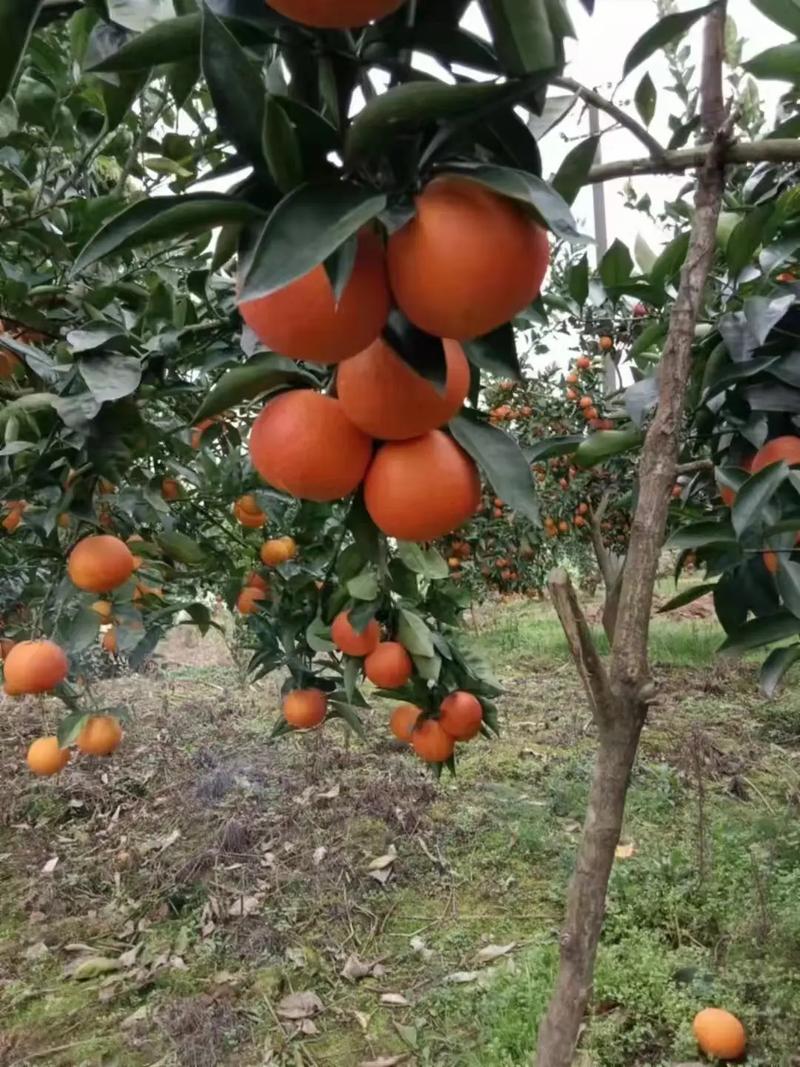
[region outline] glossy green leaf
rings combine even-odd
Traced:
[[[0,100],[7,94],[13,85],[21,62],[44,0],[0,0]]]
[[[729,636],[718,651],[731,654],[744,652],[748,650],[777,642],[796,635],[800,632],[800,620],[788,611],[781,611],[774,614],[750,620]]]
[[[431,632],[424,620],[418,614],[402,607],[398,613],[397,640],[414,656],[433,657],[435,653]]]
[[[317,379],[294,361],[277,355],[261,353],[254,356],[245,364],[226,371],[206,396],[192,419],[194,423],[221,413],[241,403],[282,385],[302,387],[313,387],[318,384]]]
[[[590,170],[595,161],[600,138],[594,135],[580,142],[569,151],[552,180],[552,186],[561,196],[567,204],[572,205],[579,192],[587,183]]]
[[[701,548],[709,545],[724,544],[736,545],[737,541],[736,535],[730,522],[703,521],[686,525],[675,532],[667,541],[667,547],[676,550]]]
[[[68,650],[72,653],[80,653],[97,641],[100,627],[101,619],[97,612],[88,607],[84,607],[79,610],[70,622],[67,632],[67,642]]]
[[[355,599],[363,601],[373,601],[379,594],[379,584],[377,575],[372,565],[367,565],[360,573],[347,581],[346,586],[348,594]]]
[[[88,69],[95,72],[123,72],[136,71],[163,64],[185,60],[197,55],[200,46],[201,30],[201,17],[199,12],[159,22],[149,29],[127,41],[120,49],[96,62]]]
[[[563,37],[575,35],[571,23],[561,0],[481,0],[481,6],[492,35],[496,50],[504,66],[513,74],[520,74],[559,69],[563,64]]]
[[[567,272],[567,285],[570,296],[582,308],[588,298],[589,288],[589,276],[588,257],[585,253],[578,262],[571,265]]]
[[[270,173],[275,184],[282,193],[286,194],[303,182],[303,165],[300,147],[294,126],[282,104],[276,97],[270,95],[266,98],[264,110],[263,151]]]
[[[739,539],[751,527],[764,522],[766,506],[789,475],[789,467],[784,461],[770,465],[749,478],[738,492],[731,511],[731,516],[734,529]]]
[[[774,696],[784,677],[789,670],[800,658],[800,643],[772,650],[762,665],[759,677],[759,683],[762,693],[769,698]]]
[[[88,712],[81,710],[73,711],[59,722],[56,736],[60,747],[67,748],[74,744],[77,738],[89,718]]]
[[[633,271],[634,263],[628,248],[619,238],[615,240],[603,257],[598,268],[601,280],[607,289],[622,286],[629,280]]]
[[[788,552],[779,552],[778,557],[778,569],[776,577],[777,588],[784,606],[796,617],[800,619],[800,563],[790,559]]]
[[[665,613],[686,605],[712,592],[716,587],[717,583],[713,582],[707,582],[685,589],[658,608],[658,614]]]
[[[198,566],[205,562],[205,554],[202,548],[193,540],[186,535],[178,531],[165,531],[154,537],[157,543],[167,555],[179,562],[189,566]]]
[[[624,78],[634,69],[663,47],[682,36],[701,18],[710,12],[717,5],[712,2],[701,7],[687,11],[667,15],[650,27],[637,41],[626,57],[623,69]]]
[[[776,46],[765,50],[743,64],[744,69],[757,78],[768,80],[776,80],[800,83],[800,40]]]
[[[521,370],[517,353],[515,332],[511,324],[506,324],[488,334],[463,344],[464,351],[471,363],[476,367],[502,378],[519,381],[521,377]]]
[[[341,245],[386,208],[386,196],[348,181],[303,185],[284,198],[273,211],[265,225],[249,263],[243,283],[241,296],[245,299],[253,299],[270,294],[309,272],[329,257]]]
[[[729,238],[726,253],[731,274],[735,277],[751,262],[757,249],[761,245],[764,238],[764,226],[774,209],[773,204],[762,204],[751,211],[736,225]]]
[[[768,18],[796,37],[800,38],[800,0],[751,0],[752,4]]]
[[[557,437],[550,437],[542,439],[532,446],[526,447],[523,451],[526,459],[532,464],[555,456],[572,455],[576,450],[586,439],[582,434]]]
[[[93,396],[100,403],[117,400],[130,395],[138,388],[142,375],[142,364],[137,356],[129,356],[113,353],[105,354],[84,356],[77,361],[81,375]]]
[[[644,439],[642,432],[635,425],[625,429],[596,432],[585,438],[576,451],[575,458],[577,465],[583,468],[590,468],[610,457],[624,453],[640,446]]]
[[[481,420],[473,412],[465,413],[450,421],[449,427],[455,439],[476,462],[482,470],[497,495],[502,498],[509,507],[523,515],[534,523],[539,524],[539,510],[534,482],[527,460],[516,441],[502,431]]]
[[[635,92],[634,100],[638,113],[647,128],[654,118],[657,100],[657,91],[649,72],[644,74]]]
[[[689,232],[679,235],[670,242],[659,255],[649,273],[652,284],[662,288],[676,278],[682,267],[687,255],[689,243]]]

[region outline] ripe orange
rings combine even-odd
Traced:
[[[461,346],[455,341],[444,340],[447,379],[444,393],[414,371],[382,338],[378,338],[369,348],[343,363],[337,372],[337,393],[345,413],[354,424],[372,437],[388,440],[397,440],[418,436],[447,423],[460,409],[469,391],[470,377],[469,365]]]
[[[352,274],[338,303],[324,266],[320,264],[302,277],[269,295],[240,303],[239,309],[245,321],[268,347],[286,357],[329,364],[336,364],[364,350],[377,338],[386,322],[391,306],[382,244],[373,232],[364,229],[359,236],[357,252]],[[340,7],[326,3],[325,8]]]
[[[205,419],[192,428],[190,442],[193,449],[197,450],[201,447],[203,435],[207,429],[220,420],[219,416]]]
[[[598,413],[596,408],[592,406],[583,409],[583,414],[585,419],[590,422],[598,419]]]
[[[583,516],[579,514],[574,519],[574,525],[579,528],[586,525],[586,521]]]
[[[244,582],[244,587],[257,588],[265,593],[269,593],[269,583],[259,572],[254,570],[246,578]]]
[[[586,515],[589,510],[589,505],[585,502],[581,502],[578,507],[578,513],[581,515]]]
[[[583,409],[587,408],[592,407],[593,403],[591,397],[587,396],[582,396],[579,402],[579,406]]]
[[[444,731],[456,740],[467,741],[472,739],[479,733],[483,717],[482,706],[475,696],[465,691],[457,691],[447,696],[442,702],[440,706],[439,724]]]
[[[233,505],[233,513],[235,517],[240,524],[248,528],[259,528],[266,524],[268,517],[266,513],[262,510],[255,497],[249,494],[239,498]]]
[[[572,372],[566,376],[565,380],[569,385],[573,385],[577,384],[579,380],[579,376],[574,372]]]
[[[461,565],[461,560],[457,557],[449,557],[447,561],[450,568],[454,570],[459,569]]]
[[[426,762],[439,763],[446,761],[453,754],[455,742],[453,737],[444,730],[438,721],[431,719],[426,719],[414,728],[411,735],[411,744],[418,756]]]
[[[115,717],[107,715],[89,717],[76,739],[77,748],[85,754],[101,756],[107,756],[114,752],[121,742],[123,734],[121,726]]]
[[[368,471],[364,484],[364,496],[367,509],[375,524],[386,534],[403,540],[422,541],[432,540],[450,533],[478,511],[481,503],[480,481],[477,466],[455,441],[440,430],[433,430],[423,436],[406,441],[390,442],[380,447]]]
[[[448,176],[433,179],[416,199],[417,215],[390,237],[387,252],[391,289],[400,308],[413,323],[436,336],[466,341],[487,333],[513,318],[538,296],[549,262],[548,234],[529,217],[517,203],[465,178]]]
[[[26,759],[30,769],[36,776],[49,776],[57,774],[65,767],[70,758],[69,750],[60,747],[56,736],[45,736],[35,740],[28,749]]]
[[[558,524],[558,530],[562,533],[568,532],[569,528],[569,524],[565,520],[561,520]]]
[[[610,350],[613,346],[613,341],[610,337],[606,336],[601,336],[599,339],[598,344],[601,351],[606,351]]]
[[[166,477],[162,480],[161,487],[161,494],[163,499],[168,502],[173,502],[180,497],[180,486],[177,480],[173,478]]]
[[[391,732],[398,740],[409,743],[416,723],[422,711],[419,707],[409,704],[403,704],[396,707],[392,712],[389,723]]]
[[[753,457],[750,470],[754,474],[772,464],[783,460],[791,466],[800,464],[800,436],[786,435],[769,440]]]
[[[579,369],[584,370],[591,368],[592,363],[591,359],[585,356],[580,356],[576,361],[576,365]]]
[[[305,690],[295,690],[286,694],[283,701],[283,713],[286,720],[289,724],[298,729],[313,729],[322,723],[327,713],[327,697],[321,690],[313,688]]]
[[[249,444],[253,464],[265,481],[293,496],[318,502],[328,502],[350,495],[362,481],[372,454],[372,440],[348,419],[339,400],[310,390],[297,390],[285,393],[268,403],[252,427]]]
[[[256,613],[259,609],[260,603],[267,598],[267,593],[260,588],[248,586],[242,589],[237,600],[237,610],[243,615],[248,615]]]
[[[746,1050],[746,1035],[743,1025],[736,1016],[724,1010],[715,1008],[706,1008],[697,1014],[693,1022],[693,1032],[700,1048],[708,1057],[724,1060],[737,1060],[743,1056]]]
[[[118,650],[117,636],[115,627],[112,627],[102,635],[101,646],[104,651],[112,655],[116,655]]]
[[[60,684],[68,674],[68,662],[64,651],[56,644],[48,640],[18,642],[6,655],[4,666],[4,689],[9,695],[28,694],[47,692]]]
[[[110,601],[98,600],[91,605],[91,609],[103,619],[107,620],[111,618],[113,611],[113,605]]]
[[[9,534],[13,533],[18,527],[22,521],[23,509],[19,508],[12,508],[2,520],[2,526]]]
[[[762,558],[765,566],[771,575],[777,575],[779,568],[779,558],[777,554],[771,550],[767,550],[762,553]]]
[[[351,623],[347,611],[341,611],[333,621],[331,628],[331,639],[338,650],[350,656],[361,657],[369,656],[378,647],[380,639],[380,630],[378,622],[374,618],[369,621],[364,629],[360,632],[355,629]]]
[[[269,6],[291,19],[313,27],[346,29],[363,26],[369,22],[383,18],[398,9],[405,0],[267,0]]]
[[[260,557],[265,566],[277,566],[297,556],[297,546],[293,538],[289,537],[267,540],[260,549]]]
[[[134,557],[125,542],[111,535],[97,535],[85,538],[74,547],[69,556],[67,566],[68,574],[74,585],[83,590],[98,593],[109,592],[126,582],[134,571]]]
[[[60,528],[67,529],[71,527],[72,523],[72,518],[70,514],[66,512],[61,512],[57,518],[57,524]]]
[[[375,649],[367,656],[364,665],[365,676],[376,686],[386,689],[396,689],[406,684],[411,676],[413,668],[412,660],[405,648],[399,642],[380,642]]]

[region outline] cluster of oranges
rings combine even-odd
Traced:
[[[476,464],[442,428],[459,411],[469,391],[470,369],[461,343],[487,333],[514,317],[537,296],[549,262],[548,235],[517,204],[464,177],[442,176],[431,181],[416,198],[416,216],[389,237],[386,247],[372,228],[359,232],[352,273],[338,301],[322,264],[274,293],[240,302],[241,315],[267,347],[287,357],[336,366],[335,391],[327,395],[307,388],[286,392],[269,401],[253,425],[248,444],[253,464],[266,483],[297,498],[327,503],[347,496],[362,485],[367,511],[382,532],[402,540],[427,541],[446,535],[467,520],[480,505],[480,482]],[[402,313],[398,332],[408,337],[402,318],[442,342],[446,378],[442,389],[424,378],[405,361],[382,332],[388,321],[392,338],[396,314],[393,305]]]
[[[588,356],[581,356],[576,361],[574,367],[565,377],[565,395],[567,400],[576,404],[579,408],[583,417],[592,430],[609,430],[615,428],[613,420],[600,418],[596,400],[586,392],[584,380],[585,375],[593,370],[593,362]],[[603,337],[600,341],[600,347],[604,352],[613,346],[610,338]]]
[[[410,744],[416,753],[423,761],[431,763],[443,763],[452,757],[457,741],[471,741],[480,732],[483,719],[483,711],[480,702],[474,695],[464,691],[457,691],[448,695],[440,704],[437,718],[425,716],[421,708],[412,704],[401,704],[394,709],[390,718],[390,728],[396,739]]]
[[[252,570],[245,580],[237,601],[237,609],[241,615],[250,615],[256,613],[263,601],[269,599],[270,587],[268,579],[257,570]],[[260,559],[265,567],[274,568],[297,557],[298,546],[290,535],[265,541],[260,548]]]
[[[506,422],[511,422],[523,419],[529,419],[533,414],[533,408],[527,404],[523,404],[518,409],[507,403],[496,405],[490,412],[490,422],[494,424]],[[512,394],[515,388],[515,382],[508,380],[500,383],[500,389],[505,393]]]

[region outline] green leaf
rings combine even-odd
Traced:
[[[563,66],[563,36],[575,36],[572,26],[559,0],[482,0],[481,7],[490,29],[497,53],[504,67],[514,74],[521,74],[558,69]]]
[[[164,64],[188,59],[198,54],[201,36],[201,17],[199,12],[159,22],[147,30],[130,39],[115,52],[88,67],[89,72],[132,72]]]
[[[419,656],[430,658],[435,654],[431,630],[418,614],[402,607],[398,614],[397,640],[414,656]]]
[[[756,78],[768,80],[778,80],[796,83],[800,82],[800,41],[796,41],[770,48],[762,52],[743,64],[744,69]]]
[[[386,206],[386,196],[347,181],[321,184],[306,184],[293,191],[280,202],[267,220],[247,269],[240,296],[246,300],[258,298],[274,292],[307,273],[327,259],[340,245],[383,211]]]
[[[372,601],[378,596],[380,588],[376,572],[371,564],[365,567],[362,571],[346,583],[347,592],[355,599],[363,601]]]
[[[313,375],[299,367],[297,362],[274,354],[261,353],[252,357],[247,363],[228,370],[219,379],[205,398],[192,419],[194,423],[223,412],[247,400],[251,400],[263,393],[283,385],[303,387],[314,387],[319,383]]]
[[[600,431],[592,434],[583,440],[575,452],[575,460],[578,466],[588,468],[596,465],[609,457],[624,453],[640,446],[645,438],[637,427],[632,426],[622,430]]]
[[[13,85],[21,62],[27,48],[28,42],[44,0],[0,0],[0,99],[6,96]]]
[[[70,652],[78,653],[84,650],[97,641],[101,622],[100,615],[88,607],[80,609],[70,622],[67,632],[67,646]]]
[[[230,223],[245,222],[264,217],[264,212],[250,204],[226,195],[214,193],[195,193],[177,197],[155,197],[144,199],[125,208],[106,223],[89,241],[79,255],[73,267],[73,274],[77,274],[104,256],[152,242],[185,237]]]
[[[521,377],[521,370],[517,353],[514,327],[509,322],[488,334],[462,344],[469,361],[477,368],[503,378],[519,381]]]
[[[397,555],[404,565],[410,570],[430,580],[441,580],[448,577],[449,569],[446,561],[436,549],[432,547],[425,549],[416,542],[399,541],[397,545]]]
[[[666,547],[677,550],[688,549],[695,549],[709,545],[726,544],[737,544],[737,539],[732,526],[729,522],[704,521],[687,525],[678,530],[668,539]]]
[[[757,248],[761,245],[764,238],[764,229],[766,221],[771,215],[774,209],[773,204],[767,203],[759,206],[750,211],[736,226],[731,233],[726,250],[727,259],[732,276],[736,277],[751,261]]]
[[[585,253],[580,260],[568,268],[567,275],[567,285],[570,296],[580,307],[584,306],[588,297],[589,287],[589,276],[588,257]]]
[[[72,745],[76,740],[87,721],[89,717],[88,713],[82,710],[78,710],[72,712],[63,718],[59,724],[57,731],[57,737],[60,748],[66,748]]]
[[[361,557],[377,565],[384,565],[385,547],[385,541],[369,515],[364,504],[363,493],[360,489],[354,498],[347,517],[347,527],[353,535],[356,548]]]
[[[392,143],[401,133],[421,128],[435,121],[471,114],[489,103],[507,98],[510,87],[504,83],[462,83],[451,85],[433,81],[415,81],[391,89],[372,98],[352,121],[345,140],[345,163],[349,169],[364,158],[379,152]]]
[[[645,73],[635,91],[634,100],[637,110],[647,128],[654,118],[657,100],[657,91],[649,73]]]
[[[701,18],[708,13],[717,5],[715,1],[702,7],[683,12],[667,15],[646,31],[636,42],[626,58],[623,69],[623,77],[626,77],[629,73],[661,48],[682,36]]]
[[[599,267],[600,278],[607,289],[622,286],[630,279],[634,266],[632,257],[628,248],[620,239],[616,239],[601,260]]]
[[[94,398],[100,403],[120,399],[134,393],[140,384],[142,373],[142,365],[138,356],[128,356],[115,353],[107,353],[98,355],[88,355],[79,359],[78,364],[82,376]]]
[[[750,0],[761,13],[794,36],[800,38],[800,0]]]
[[[303,182],[303,163],[300,147],[294,126],[283,106],[275,96],[267,95],[264,109],[263,144],[263,153],[273,180],[280,191],[286,194]]]
[[[579,232],[569,205],[557,189],[540,178],[519,169],[479,163],[481,164],[460,164],[455,168],[448,167],[446,173],[452,173],[454,168],[458,176],[486,186],[500,194],[516,200],[533,210],[538,219],[556,235],[568,241],[580,243],[591,240]]]
[[[658,608],[658,613],[665,613],[693,602],[701,597],[706,595],[714,590],[716,586],[717,582],[707,582],[692,587],[683,591]]]
[[[328,707],[329,708],[327,718],[332,719],[338,718],[345,722],[360,738],[366,738],[366,733],[364,727],[355,707],[343,701],[330,701]]]
[[[362,670],[362,661],[359,657],[346,656],[342,657],[344,666],[343,675],[343,682],[348,704],[352,704],[356,693],[356,686]]]
[[[764,521],[766,506],[789,475],[789,467],[783,460],[765,468],[749,478],[738,492],[731,511],[731,517],[734,529],[739,539],[751,527]]]
[[[316,652],[328,652],[332,651],[336,648],[330,638],[330,626],[326,624],[319,613],[318,613],[308,626],[305,634],[306,640],[310,647]]]
[[[772,650],[762,665],[759,677],[759,683],[762,693],[769,698],[774,696],[783,678],[788,671],[800,657],[800,643]]]
[[[733,654],[781,641],[800,633],[800,620],[788,611],[781,611],[774,614],[750,620],[729,636],[720,648],[718,652]]]
[[[561,164],[551,183],[553,187],[563,198],[566,203],[570,205],[574,202],[579,192],[587,183],[590,170],[595,161],[600,140],[599,136],[594,135],[581,142],[571,149]]]
[[[198,566],[206,561],[205,553],[197,543],[186,535],[177,531],[164,531],[156,536],[155,540],[167,555],[181,563],[191,566]]]
[[[237,149],[258,169],[263,160],[262,145],[266,89],[261,77],[247,54],[224,24],[204,3],[202,9],[201,50],[201,65],[216,112],[219,125]]]
[[[576,434],[566,436],[546,438],[537,442],[535,445],[525,448],[523,452],[527,461],[532,464],[551,457],[574,454],[579,445],[586,440],[583,434]]]
[[[670,242],[659,255],[649,273],[650,280],[655,287],[663,288],[677,276],[681,269],[688,253],[689,240],[690,236],[688,232],[679,235]]]
[[[778,571],[776,577],[777,587],[783,604],[795,617],[800,618],[800,563],[790,559],[788,553],[778,553]]]
[[[390,313],[383,331],[383,338],[394,351],[413,371],[433,384],[439,393],[444,393],[447,374],[446,358],[442,339],[434,336],[418,328],[398,309],[393,309]]]
[[[522,514],[534,523],[539,524],[539,511],[533,478],[527,460],[516,441],[502,431],[479,419],[474,412],[466,412],[450,421],[449,427],[455,439],[478,464],[496,493],[511,508]]]

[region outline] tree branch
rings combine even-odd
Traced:
[[[679,464],[676,468],[676,474],[687,474],[701,472],[710,472],[715,469],[715,465],[712,460],[706,459],[699,459],[694,461]]]
[[[639,175],[680,173],[702,166],[713,146],[706,143],[692,148],[665,152],[662,159],[652,157],[617,161],[592,167],[587,176],[586,185]],[[783,163],[800,163],[800,140],[778,138],[729,145],[726,152],[726,162],[746,164],[762,162]]]
[[[616,105],[596,92],[569,77],[557,77],[550,83],[575,93],[586,103],[604,112],[613,118],[616,122],[634,135],[650,152],[652,157],[656,159],[663,159],[666,155],[666,151],[657,139],[649,133],[647,129],[636,120]]]

